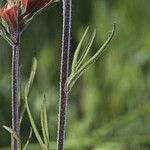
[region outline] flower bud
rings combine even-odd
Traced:
[[[0,15],[3,21],[3,23],[4,23],[7,30],[10,34],[14,36],[16,35],[17,25],[17,6],[15,4],[12,6],[9,5],[9,3],[6,3],[4,7],[0,9]]]
[[[9,35],[5,38],[9,39],[9,41],[14,42],[12,43],[16,42],[16,39],[17,35],[21,33],[32,19],[33,19],[33,16],[46,7],[55,2],[55,0],[8,0],[8,1],[0,10],[0,17],[2,21],[3,31],[4,35]],[[0,33],[3,33],[2,32],[2,30],[0,28]],[[1,36],[2,34],[0,34]]]

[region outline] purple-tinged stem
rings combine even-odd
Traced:
[[[17,18],[17,21],[16,27],[16,31],[15,35],[12,35],[15,37],[16,41],[12,46],[12,129],[19,135],[20,130],[19,121],[19,96],[20,90],[19,79],[20,81],[19,72],[19,60],[20,44],[20,38],[19,25],[19,21]],[[18,144],[17,140],[13,137],[12,136],[11,149],[14,150],[18,150]],[[18,19],[19,12],[19,9],[17,9],[16,14],[16,15]],[[18,0],[14,1],[16,2],[18,6]]]
[[[20,130],[19,125],[19,53],[20,45],[19,38],[20,38],[18,35],[18,41],[16,45],[15,43],[12,47],[12,128],[15,132],[19,134],[19,128]],[[12,150],[18,150],[18,144],[15,138],[12,138]]]
[[[61,64],[60,81],[60,92],[59,109],[58,123],[57,138],[57,150],[63,150],[64,144],[65,130],[66,114],[66,110],[67,104],[68,94],[65,90],[65,84],[68,77],[69,60],[70,44],[70,39],[71,21],[71,16],[72,0],[63,0],[63,26],[62,43],[62,51]]]

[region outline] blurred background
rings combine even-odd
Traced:
[[[106,38],[115,21],[117,25],[117,30],[114,39],[98,61],[88,69],[84,76],[80,79],[71,92],[68,103],[68,112],[66,130],[66,141],[65,145],[68,150],[150,150],[150,10],[149,12],[150,1],[145,0],[73,0],[72,23],[72,30],[71,49],[70,62],[76,47],[84,31],[88,25],[97,29],[97,35],[89,57],[96,52]],[[33,55],[38,59],[38,68],[35,80],[29,100],[31,109],[40,131],[40,122],[39,124],[41,104],[45,94],[48,104],[48,115],[50,135],[53,147],[55,146],[57,125],[58,104],[59,94],[59,75],[61,51],[62,12],[62,4],[59,2],[34,18],[34,20],[23,34],[21,41],[20,63],[22,67],[21,72],[22,91],[29,76]],[[10,134],[2,128],[2,125],[11,126],[11,49],[4,40],[0,37],[0,147],[8,147],[10,144]],[[26,113],[21,127],[21,132],[22,140],[25,142],[29,135],[30,124]],[[35,144],[30,150],[41,150]],[[31,142],[32,143],[38,143],[33,134]],[[1,5],[5,2],[2,0]]]

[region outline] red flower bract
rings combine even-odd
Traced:
[[[18,2],[14,1],[11,1],[14,3],[10,3],[9,0],[0,10],[0,18],[3,20],[1,25],[1,22],[0,24],[4,30],[0,30],[1,31],[3,32],[2,36],[5,37],[3,36],[7,35],[7,39],[14,42],[15,40],[16,42],[16,35],[24,31],[24,30],[33,18],[33,16],[39,12],[40,11],[47,7],[51,4],[55,2],[55,0],[18,0]]]
[[[4,7],[0,9],[0,15],[1,17],[7,25],[9,32],[14,35],[16,31],[17,27],[17,6],[16,5],[10,6],[7,2]]]
[[[49,5],[53,2],[55,1],[53,0],[20,0],[22,3],[26,8],[26,14],[33,14],[44,8]]]
[[[21,10],[22,12],[20,16],[19,17],[19,28],[21,31],[24,30],[24,29],[28,23],[32,20],[33,16],[39,12],[40,11],[47,7],[51,4],[55,2],[55,0],[20,0],[21,4]]]

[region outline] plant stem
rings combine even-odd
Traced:
[[[65,130],[66,114],[66,110],[67,104],[68,94],[65,90],[65,86],[68,76],[69,61],[70,43],[70,39],[71,21],[71,16],[72,0],[63,0],[63,26],[62,43],[62,52],[61,63],[60,80],[60,92],[59,109],[58,121],[57,140],[57,150],[63,150],[64,144]]]
[[[12,47],[12,128],[18,135],[19,133],[19,54],[20,44],[18,43],[20,43],[19,39],[20,41],[20,37],[18,34],[18,40],[16,45],[15,43]],[[12,150],[18,150],[18,144],[15,138],[12,138]]]

